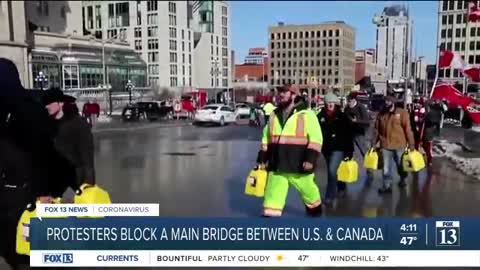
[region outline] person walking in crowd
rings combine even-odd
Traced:
[[[359,160],[363,160],[363,158],[368,150],[369,146],[369,141],[366,137],[367,132],[370,126],[370,118],[366,107],[357,100],[357,96],[351,93],[347,97],[347,105],[344,111],[351,123],[353,138],[354,146],[361,157]],[[366,170],[366,175],[368,183],[369,183],[373,180],[373,176],[371,170]]]
[[[92,104],[90,100],[87,100],[86,104],[85,102],[82,109],[82,116],[90,123],[88,124],[92,124],[91,121],[91,117],[93,109]]]
[[[445,116],[445,115],[448,111],[448,102],[444,97],[441,102],[442,111],[441,118],[440,127],[438,128],[443,129],[444,122]]]
[[[29,257],[17,254],[15,249],[16,243],[16,230],[19,219],[28,204],[37,201],[44,203],[52,202],[54,197],[61,197],[70,184],[69,181],[73,181],[74,171],[71,165],[55,151],[52,136],[52,122],[42,104],[35,100],[32,94],[25,90],[21,84],[18,71],[14,63],[8,59],[0,58],[0,186],[0,255],[14,270],[29,266]]]
[[[76,183],[76,188],[85,183],[95,185],[94,154],[93,136],[90,128],[84,119],[78,115],[74,97],[66,95],[59,88],[46,91],[43,100],[45,106],[50,116],[54,119],[56,124],[54,137],[55,141],[55,147],[59,153],[67,159],[75,168]]]
[[[396,98],[392,96],[387,96],[385,102],[385,109],[378,114],[375,124],[375,129],[372,144],[382,149],[383,167],[383,186],[379,189],[379,193],[392,193],[392,163],[396,164],[398,172],[400,176],[400,181],[398,185],[402,188],[406,186],[406,179],[407,175],[404,171],[401,162],[402,156],[407,146],[411,150],[415,150],[415,143],[410,121],[410,118],[407,111],[396,106]]]
[[[327,185],[327,189],[324,204],[328,207],[332,207],[338,191],[338,196],[343,196],[346,191],[346,183],[338,181],[337,174],[338,167],[344,158],[352,158],[354,150],[353,135],[350,122],[346,114],[342,112],[339,105],[341,100],[333,93],[330,93],[325,96],[325,102],[326,106],[322,109],[318,115],[318,119],[321,127],[323,138],[322,154],[324,155],[327,165],[327,176],[328,180]]]
[[[266,165],[270,173],[265,192],[263,217],[277,217],[282,215],[290,184],[299,192],[306,208],[306,213],[310,216],[321,216],[322,212],[321,198],[319,188],[315,182],[314,170],[320,153],[323,140],[321,128],[314,112],[309,110],[305,100],[301,97],[299,89],[295,86],[279,87],[280,102],[277,109],[270,115],[269,124],[264,127],[261,143],[261,149],[258,154],[257,161],[260,165]]]
[[[433,156],[432,151],[433,145],[433,141],[434,137],[438,136],[440,131],[441,120],[442,110],[442,104],[438,100],[434,100],[433,103],[428,104],[428,103],[424,106],[420,106],[414,111],[415,115],[414,119],[415,121],[415,128],[414,132],[415,136],[415,146],[418,151],[422,147],[425,152],[428,166],[432,165]]]

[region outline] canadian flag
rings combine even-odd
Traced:
[[[468,18],[469,22],[476,22],[480,21],[480,8],[477,6],[476,1],[470,1],[469,3],[469,7]]]
[[[468,67],[463,70],[464,75],[469,77],[473,82],[480,82],[480,68],[476,67]]]
[[[465,65],[464,65],[463,61],[459,55],[455,52],[449,51],[442,51],[440,52],[439,63],[439,68],[454,67],[452,68],[459,69],[463,69]]]

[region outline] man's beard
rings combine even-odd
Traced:
[[[290,98],[286,101],[283,101],[283,100],[279,102],[279,107],[282,109],[287,108],[291,103],[292,105],[293,99],[294,98]]]

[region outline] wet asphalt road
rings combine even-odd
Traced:
[[[95,133],[96,172],[97,182],[109,191],[114,202],[123,203],[158,203],[160,207],[160,215],[164,217],[259,217],[261,210],[262,200],[243,195],[245,177],[254,165],[259,145],[260,129],[234,125],[225,127],[196,127],[188,125],[160,127],[158,124],[137,129],[103,131]],[[377,189],[381,186],[380,172],[376,172],[374,182],[368,186],[363,180],[348,186],[348,195],[340,200],[335,208],[326,210],[326,216],[349,216],[356,217],[395,216],[408,217],[421,216],[430,217],[453,216],[480,216],[480,209],[476,206],[480,198],[480,183],[458,172],[445,159],[435,159],[433,168],[408,179],[408,188],[400,191],[395,185],[393,194],[389,196],[378,196]],[[291,188],[284,216],[297,217],[304,217],[304,208],[297,193]],[[322,157],[317,174],[317,179],[323,195],[326,186],[325,165]],[[455,138],[470,136],[462,130],[449,130],[445,136]],[[6,265],[0,264],[0,269],[6,269]]]
[[[197,127],[189,126],[144,128],[137,130],[104,132],[96,133],[96,164],[97,182],[109,190],[114,201],[121,203],[160,203],[160,216],[179,217],[258,217],[261,210],[261,200],[243,195],[245,177],[254,165],[259,145],[260,129],[235,125],[224,127]],[[326,216],[376,216],[479,216],[480,209],[471,206],[475,202],[480,200],[480,183],[456,171],[445,159],[435,159],[433,169],[423,171],[416,177],[409,177],[409,186],[404,191],[394,187],[394,193],[389,196],[378,196],[377,189],[381,184],[380,172],[375,172],[375,180],[371,186],[362,181],[349,185],[347,197],[339,200],[335,208],[327,210]],[[291,189],[284,215],[296,217],[304,216],[304,209],[298,195]],[[324,192],[326,184],[325,165],[321,158],[317,172],[317,181]],[[452,132],[464,133],[463,129]]]

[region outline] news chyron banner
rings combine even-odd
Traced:
[[[38,267],[248,267],[316,267],[329,266],[352,267],[385,266],[428,267],[476,267],[480,266],[480,218],[406,219],[384,218],[294,218],[168,218],[158,217],[158,205],[133,207],[128,205],[86,206],[81,211],[78,205],[70,208],[60,205],[53,208],[39,207],[38,218],[32,219],[30,226],[31,266]],[[83,217],[70,217],[56,218],[66,213]],[[117,217],[122,213],[129,217]]]

